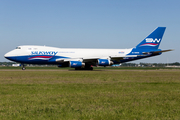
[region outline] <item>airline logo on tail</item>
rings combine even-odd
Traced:
[[[136,48],[143,49],[158,49],[159,46],[162,40],[163,35],[165,31],[166,27],[159,27],[157,28],[142,41],[136,46]]]
[[[158,40],[157,38],[153,39],[154,38],[146,38],[146,42],[154,42],[155,43],[156,42],[158,43],[162,40],[160,39]]]
[[[147,43],[140,45],[141,46],[152,46],[153,47],[159,45],[159,44],[161,40],[161,39],[154,38],[156,39],[151,38],[147,38],[145,39]]]

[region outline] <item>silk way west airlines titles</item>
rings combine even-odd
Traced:
[[[135,60],[151,57],[162,54],[162,52],[172,51],[171,50],[171,49],[167,50],[163,50],[159,49],[158,48],[162,40],[163,35],[165,31],[166,27],[158,27],[149,35],[135,47],[130,49],[87,49],[59,48],[43,46],[26,45],[15,47],[17,48],[5,54],[4,57],[12,61],[14,61],[22,64],[22,69],[25,70],[25,68],[24,64],[54,64],[59,66],[57,67],[69,67],[74,68],[77,70],[83,69],[85,70],[89,69],[91,70],[94,68],[91,66],[109,66],[114,64],[118,64]]]

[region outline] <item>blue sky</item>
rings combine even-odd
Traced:
[[[135,61],[138,62],[160,63],[173,62],[180,62],[180,57],[179,53],[180,49],[180,42],[179,38],[180,32],[180,0],[153,0],[149,1],[141,0],[0,0],[0,42],[1,40],[0,49],[0,62],[9,61],[4,58],[4,54],[9,51],[20,45],[43,45],[64,48],[121,48],[133,48],[158,26],[167,27],[160,46],[160,49],[175,49],[175,51],[165,53],[159,56]]]

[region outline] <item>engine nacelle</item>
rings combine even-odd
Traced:
[[[98,59],[98,65],[101,66],[108,66],[113,64],[113,62],[108,59]]]
[[[85,65],[85,63],[83,63],[80,61],[70,61],[69,63],[69,67],[74,68],[78,68],[86,66]]]

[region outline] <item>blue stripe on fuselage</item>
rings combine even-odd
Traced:
[[[57,64],[56,59],[63,58],[67,58],[69,57],[59,56],[53,56],[52,58],[43,60],[44,59],[32,59],[34,60],[30,59],[28,59],[36,56],[42,56],[40,55],[31,55],[29,56],[21,56],[7,57],[6,58],[12,61],[18,62],[18,63],[33,64]],[[44,56],[50,56],[48,55],[41,55]]]

